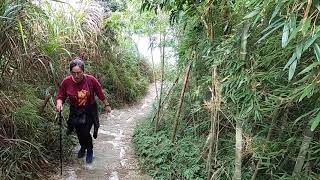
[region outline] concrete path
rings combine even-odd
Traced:
[[[77,160],[69,165],[64,165],[64,169],[63,176],[56,175],[53,179],[78,180],[87,180],[91,179],[98,180],[148,180],[153,178],[145,175],[142,175],[137,164],[137,160],[135,159],[132,144],[131,142],[134,128],[137,122],[142,119],[150,112],[156,95],[154,85],[150,85],[147,95],[140,101],[132,105],[118,109],[114,109],[109,115],[100,115],[100,123],[101,125],[99,130],[98,137],[94,142],[94,160],[92,164],[86,164],[85,158]],[[77,150],[79,149],[79,145],[75,150],[74,156],[76,156]]]

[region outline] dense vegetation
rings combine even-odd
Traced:
[[[320,11],[319,1],[305,0],[277,0],[203,1],[168,1],[144,0],[141,6],[142,10],[170,14],[171,29],[179,33],[169,34],[177,39],[176,50],[178,54],[177,71],[178,82],[174,83],[171,78],[166,93],[168,98],[158,98],[155,112],[148,120],[137,127],[134,137],[136,152],[145,171],[157,179],[306,179],[318,179],[320,175],[320,144],[318,140],[320,136],[318,125],[320,121],[319,96],[319,72],[320,52],[319,43],[320,29],[318,16]]]
[[[59,136],[58,123],[54,119],[55,115],[54,108],[54,97],[60,82],[64,76],[68,74],[68,63],[74,56],[83,56],[86,64],[86,72],[96,75],[105,88],[110,101],[113,107],[136,100],[146,92],[147,85],[152,78],[148,63],[138,54],[133,41],[129,38],[130,34],[122,28],[126,24],[118,24],[117,20],[113,18],[113,12],[125,9],[127,4],[114,1],[110,1],[103,3],[98,3],[94,1],[82,1],[76,4],[62,3],[54,1],[0,0],[0,7],[0,178],[10,179],[43,178],[45,171],[52,171],[59,158]],[[64,137],[64,157],[69,159],[72,151],[72,142],[70,137]]]
[[[320,144],[318,140],[320,136],[318,125],[320,121],[319,92],[319,75],[320,53],[319,41],[320,31],[319,21],[320,5],[317,0],[280,0],[198,1],[175,0],[169,1],[148,0],[116,1],[105,1],[98,3],[92,0],[84,1],[73,8],[71,4],[48,1],[10,0],[1,0],[0,6],[0,178],[17,179],[42,177],[45,170],[51,171],[58,158],[58,126],[54,119],[53,97],[61,79],[68,73],[68,61],[75,56],[83,56],[87,65],[86,71],[95,74],[104,86],[113,105],[134,101],[145,93],[147,84],[156,77],[161,82],[154,111],[147,120],[136,128],[134,139],[135,150],[144,171],[158,179],[320,179]],[[150,70],[149,66],[138,53],[137,48],[132,39],[132,34],[143,34],[151,40],[150,50],[160,47],[161,63],[158,69],[153,62],[153,74]],[[169,46],[175,51],[177,60],[174,70],[169,62],[168,51]],[[69,139],[64,139],[65,148],[73,142]],[[65,149],[65,155],[71,154],[71,149]]]

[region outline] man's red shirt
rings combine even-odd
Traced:
[[[85,74],[84,77],[81,82],[77,83],[76,83],[72,80],[72,76],[70,75],[64,78],[59,88],[58,93],[56,97],[56,100],[61,99],[64,103],[67,97],[68,97],[70,101],[70,104],[77,107],[81,106],[90,105],[94,103],[95,101],[95,95],[97,95],[100,100],[104,101],[106,98],[103,92],[101,85],[98,81],[94,76]]]

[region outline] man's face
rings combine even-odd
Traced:
[[[78,66],[74,66],[71,71],[71,74],[73,78],[74,82],[78,83],[82,81],[81,80],[83,79],[83,73],[82,69]]]

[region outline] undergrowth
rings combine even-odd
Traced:
[[[39,98],[35,88],[22,82],[20,82],[10,88],[16,91],[0,91],[4,94],[10,94],[10,101],[7,107],[8,115],[0,114],[1,121],[0,122],[0,157],[1,161],[0,166],[0,174],[8,179],[21,179],[44,178],[44,174],[43,171],[48,171],[58,165],[59,161],[59,128],[58,123],[54,118],[54,111],[53,107],[48,106],[42,114],[39,113],[39,108],[43,101]],[[73,143],[69,136],[64,135],[63,140],[64,147],[63,154],[64,152],[65,161],[71,157]],[[5,98],[1,98],[2,103]]]
[[[175,146],[172,146],[170,134],[171,126],[164,127],[156,133],[154,133],[154,129],[148,119],[138,125],[135,130],[133,138],[134,148],[139,160],[139,163],[144,172],[156,179],[192,179],[196,180],[205,179],[206,172],[205,163],[205,159],[201,156],[198,155],[202,153],[202,146],[205,139],[200,136],[194,136],[193,133],[187,133],[177,141]]]

